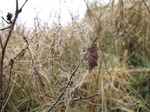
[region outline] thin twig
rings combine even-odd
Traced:
[[[50,112],[59,102],[64,95],[68,88],[70,84],[73,77],[79,68],[85,57],[85,54],[82,59],[80,61],[78,65],[75,70],[74,70],[70,76],[69,80],[63,91],[55,102],[54,104],[53,102],[53,104],[47,112]]]
[[[150,15],[150,10],[145,1],[146,0],[142,0],[147,9]]]
[[[2,15],[2,19],[8,24],[9,24],[11,23],[6,20],[5,19]]]
[[[28,47],[26,47],[20,51],[16,56],[9,61],[10,62],[12,59],[14,61],[21,56],[22,56],[22,54],[26,51]],[[7,64],[2,68],[5,69],[11,64],[9,62],[8,64]]]
[[[18,0],[16,0],[16,10],[14,20],[13,20],[11,25],[10,28],[8,35],[4,43],[4,45],[2,51],[0,63],[0,111],[2,110],[4,99],[5,101],[3,94],[3,73],[4,59],[6,51],[7,46],[10,39],[12,33],[17,19],[20,12],[20,9],[18,7]]]
[[[25,41],[27,45],[27,48],[29,52],[31,59],[32,68],[34,72],[34,74],[36,74],[37,75],[42,86],[43,88],[45,85],[45,84],[41,75],[36,68],[35,65],[34,59],[29,46],[30,46],[29,42],[28,41],[24,36],[23,38]],[[45,92],[44,88],[43,89]]]
[[[0,112],[2,109],[4,97],[3,99],[3,78],[2,80],[3,74],[3,68],[4,62],[5,52],[10,38],[14,27],[16,21],[19,13],[18,14],[16,10],[16,12],[15,17],[13,21],[9,32],[6,40],[4,44],[4,46],[2,50],[1,60],[0,73]]]
[[[53,104],[47,112],[50,112],[59,102],[64,95],[68,88],[70,84],[73,77],[79,68],[84,59],[85,59],[86,55],[86,53],[81,59],[78,65],[75,70],[71,73],[69,80],[65,87],[63,91],[58,98]],[[92,43],[94,43],[97,39],[96,37]]]
[[[22,6],[21,6],[20,10],[22,11],[22,9],[28,1],[29,0],[26,0]]]
[[[10,70],[8,83],[7,88],[4,95],[4,98],[6,98],[7,93],[10,87],[11,79],[12,75],[12,71],[14,63],[14,62],[11,58],[10,65],[11,65]]]
[[[3,45],[2,38],[0,35],[0,39],[1,49],[3,49]]]
[[[11,26],[7,26],[9,27],[1,28],[0,31],[1,31],[11,28]]]
[[[71,100],[68,100],[70,103],[73,102],[85,100],[93,98],[97,96],[101,95],[101,93],[96,93],[96,94],[89,96],[85,97],[75,98]],[[28,112],[33,112],[45,107],[52,105],[50,104],[47,104],[40,106]],[[62,104],[68,101],[59,101],[58,104]]]
[[[21,50],[14,58],[11,59],[15,62],[15,60],[22,56],[22,55],[28,48],[28,46],[27,46]],[[7,64],[2,68],[5,69],[10,65],[10,64],[9,62],[8,64]],[[32,41],[36,34],[37,33],[35,33],[30,40],[30,43]],[[12,60],[8,61],[10,62]]]
[[[100,93],[96,93],[96,94],[89,96],[85,97],[75,98],[71,100],[70,101],[70,102],[74,102],[84,100],[90,99],[96,96],[98,96],[102,94]],[[59,104],[65,103],[67,101],[60,101]]]

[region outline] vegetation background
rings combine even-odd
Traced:
[[[72,16],[72,22],[66,26],[62,26],[60,21],[61,17],[58,18],[58,23],[53,23],[52,28],[46,24],[41,23],[40,16],[34,19],[34,29],[28,29],[22,24],[16,21],[26,3],[31,1],[26,0],[22,7],[18,8],[18,0],[16,0],[16,10],[14,18],[11,20],[2,18],[3,21],[0,24],[7,21],[8,25],[3,28],[0,28],[0,56],[1,65],[0,74],[0,108],[1,112],[79,112],[150,112],[150,31],[150,0],[118,0],[118,2],[113,0],[105,6],[100,4],[100,1],[95,1],[90,4],[85,0],[87,8],[86,14],[82,20],[78,22],[78,17]],[[85,57],[86,50],[93,42],[96,43],[99,49],[98,52],[99,57],[98,61],[98,66],[91,71],[88,71],[88,63]]]

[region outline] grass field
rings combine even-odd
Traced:
[[[3,78],[3,88],[1,92],[4,99],[4,102],[2,106],[2,112],[79,112],[150,112],[150,41],[150,5],[146,1],[129,1],[123,2],[121,1],[116,4],[111,4],[107,6],[98,6],[94,3],[87,7],[87,12],[83,20],[78,23],[73,16],[72,23],[66,26],[61,26],[61,23],[55,24],[51,27],[47,25],[40,23],[40,18],[35,19],[35,27],[31,30],[20,24],[15,24],[5,51],[5,56],[2,65],[3,63],[3,75],[1,71],[1,75]],[[99,64],[91,71],[88,70],[88,61],[84,58],[86,49],[91,45],[94,40],[98,47],[98,52],[99,58],[97,62]],[[10,32],[10,28],[1,31],[1,51],[0,53],[2,57],[4,46]]]

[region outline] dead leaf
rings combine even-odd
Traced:
[[[87,50],[87,54],[86,52],[87,56],[88,57],[86,57],[89,63],[89,71],[91,71],[94,67],[98,65],[97,63],[98,57],[98,52],[97,54],[98,49],[97,44],[92,44]]]

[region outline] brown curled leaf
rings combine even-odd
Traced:
[[[97,54],[98,49],[97,44],[92,44],[87,50],[87,59],[89,63],[89,71],[91,71],[94,67],[98,65],[97,63],[98,57],[98,52]]]

